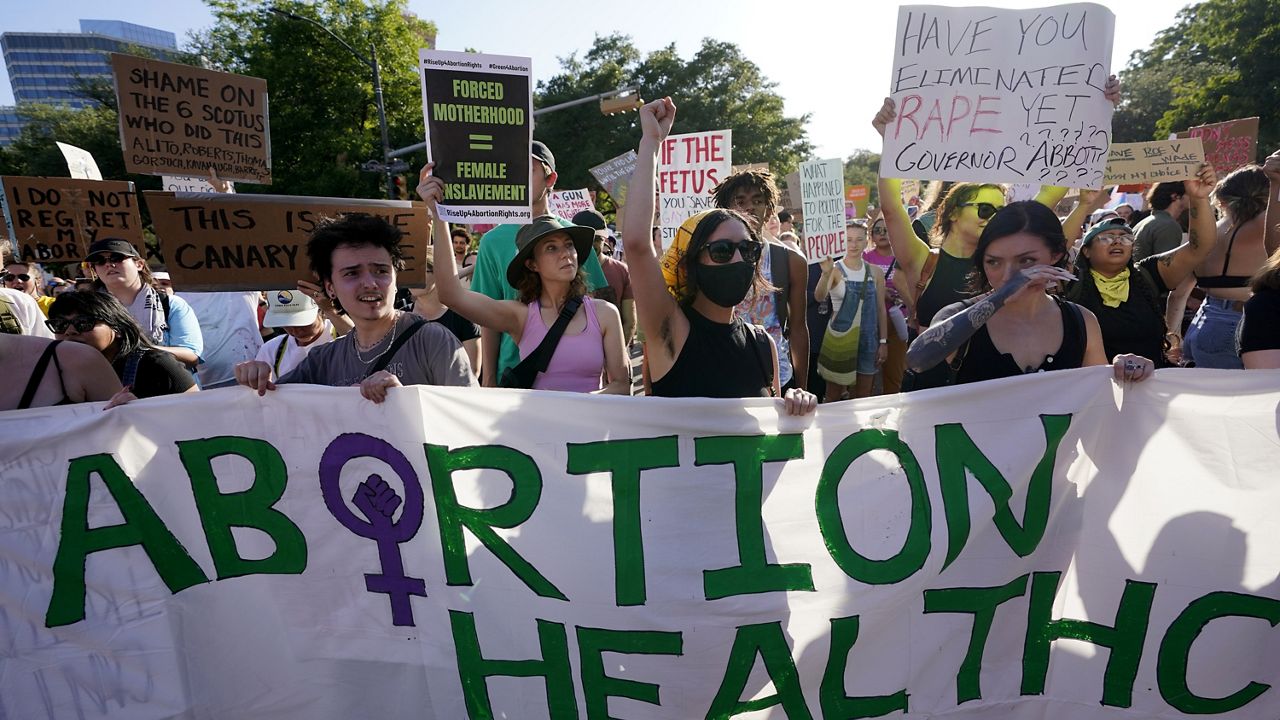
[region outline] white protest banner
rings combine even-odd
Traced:
[[[559,217],[570,220],[580,211],[594,209],[594,204],[588,190],[584,188],[575,190],[555,191],[548,197],[548,209],[550,213]]]
[[[890,90],[898,115],[886,128],[880,172],[885,177],[991,182],[1026,182],[1089,187],[1100,186],[1110,134],[1113,105],[1102,95],[1109,74],[1115,15],[1100,4],[1079,3],[1016,11],[986,7],[903,6],[899,10]]]
[[[657,176],[657,188],[659,195],[662,245],[667,248],[673,241],[677,230],[684,220],[713,207],[711,191],[720,182],[731,174],[732,160],[732,131],[727,129],[669,136],[661,146]]]
[[[530,196],[532,125],[531,58],[420,49],[419,58],[428,161],[436,163],[432,173],[445,181],[445,198],[438,206],[440,215],[445,221],[466,224],[528,222],[532,217]]]
[[[802,162],[799,169],[805,243],[804,248],[808,263],[813,264],[827,258],[838,258],[844,256],[846,243],[845,222],[845,204],[843,164],[839,158]]]
[[[1110,145],[1104,181],[1108,185],[1136,183],[1148,184],[1157,182],[1182,180],[1195,177],[1204,159],[1203,147],[1199,137],[1173,140],[1131,143],[1118,143]]]
[[[1163,370],[1151,381],[1122,388],[1096,367],[819,407],[813,418],[781,417],[779,400],[675,400],[460,388],[394,388],[382,406],[363,401],[354,388],[285,387],[262,398],[244,387],[151,399],[103,412],[100,404],[0,413],[0,635],[6,643],[0,693],[7,718],[269,717],[278,719],[606,717],[729,718],[756,708],[771,718],[858,717],[1054,720],[1280,717],[1276,625],[1280,618],[1280,483],[1276,482],[1278,374],[1270,371]]]
[[[67,163],[71,178],[101,181],[103,178],[94,158],[91,153],[81,148],[61,142],[54,142],[62,153]]]
[[[167,192],[185,192],[212,193],[216,191],[211,183],[205,178],[194,176],[162,176],[162,189]],[[234,193],[234,184],[228,183],[232,188],[227,192]]]

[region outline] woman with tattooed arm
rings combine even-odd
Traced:
[[[1099,322],[1092,312],[1048,293],[1056,286],[1076,279],[1066,268],[1067,242],[1057,217],[1041,203],[1030,201],[1013,203],[996,213],[984,230],[975,249],[973,278],[976,289],[986,294],[945,307],[937,313],[931,326],[913,342],[907,353],[908,367],[920,373],[948,360],[955,371],[955,383],[966,383],[1043,371],[1107,364]],[[1155,366],[1149,359],[1135,355],[1117,355],[1113,361],[1117,381],[1142,381],[1152,375]]]

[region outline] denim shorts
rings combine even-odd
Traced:
[[[1183,359],[1194,363],[1196,367],[1222,369],[1242,369],[1243,365],[1236,350],[1236,332],[1243,313],[1232,309],[1235,301],[1206,297],[1190,323],[1183,345]]]

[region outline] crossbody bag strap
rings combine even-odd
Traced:
[[[364,377],[367,378],[385,369],[397,352],[427,321],[421,318],[417,318],[414,322],[399,335],[395,339],[387,350],[382,356],[369,370]]]
[[[920,326],[918,315],[918,307],[920,299],[935,271],[940,257],[941,249],[931,249],[922,267],[915,289],[911,303],[911,310],[910,325],[917,328]]]
[[[583,302],[583,298],[577,297],[568,300],[563,307],[555,322],[535,350],[520,364],[529,363],[533,367],[535,374],[545,372],[549,366],[550,361],[567,326]]]

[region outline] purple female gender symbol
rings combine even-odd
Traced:
[[[362,433],[347,433],[337,437],[328,445],[320,461],[319,482],[326,507],[343,526],[357,535],[376,540],[382,574],[365,573],[367,591],[388,594],[391,606],[393,626],[414,626],[410,596],[426,597],[424,579],[405,577],[398,544],[415,536],[422,522],[424,509],[423,491],[413,467],[402,453],[384,440]],[[401,504],[401,498],[376,473],[360,484],[351,502],[365,515],[364,520],[352,512],[342,497],[339,485],[342,469],[349,460],[359,457],[372,457],[383,461],[395,471],[403,483],[405,494],[403,511],[398,521],[392,521],[392,514]]]

